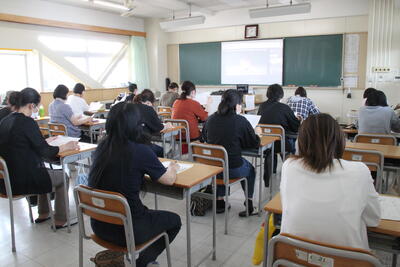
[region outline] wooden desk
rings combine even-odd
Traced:
[[[342,127],[342,131],[347,134],[358,134],[358,130],[357,129],[349,128],[351,129],[343,128]]]
[[[360,149],[367,150],[375,150],[379,151],[383,154],[385,158],[390,159],[400,159],[400,146],[382,145],[377,144],[361,143],[346,142],[346,148]]]
[[[69,199],[68,195],[69,185],[68,179],[66,173],[66,164],[73,163],[83,159],[90,158],[97,147],[97,145],[80,142],[79,143],[79,150],[72,150],[61,153],[57,156],[61,159],[60,160],[63,171],[65,195],[66,210],[67,220],[67,227],[69,234],[71,231],[70,226],[71,222],[69,206]]]
[[[106,119],[96,119],[92,122],[89,122],[84,124],[79,127],[80,128],[84,131],[85,131],[89,132],[91,143],[93,143],[93,136],[98,133],[95,132],[98,130],[105,129]]]
[[[195,266],[199,266],[202,261],[206,260],[211,255],[214,261],[216,258],[216,175],[222,172],[224,168],[191,162],[187,162],[179,161],[184,163],[193,164],[193,167],[178,174],[175,184],[172,186],[167,186],[146,180],[145,190],[149,192],[154,193],[156,197],[160,195],[177,199],[181,199],[186,198],[186,220],[187,242],[187,266],[192,267],[191,258],[191,214],[190,210],[191,206],[191,195],[203,188],[211,183],[213,187],[213,192],[212,197],[210,194],[198,193],[208,198],[211,198],[213,203],[213,243],[212,250],[205,256],[201,262],[195,265]],[[160,158],[160,161],[171,161],[168,159]],[[156,208],[157,210],[157,199],[155,197]]]
[[[280,140],[280,138],[276,136],[262,136],[260,141],[260,145],[258,149],[250,150],[244,150],[242,153],[243,155],[258,158],[260,158],[260,166],[259,171],[260,175],[259,186],[259,193],[258,210],[259,216],[261,216],[261,212],[262,208],[261,209],[263,198],[263,190],[262,183],[263,179],[264,163],[264,151],[271,146],[271,152],[273,156],[274,154],[274,142]],[[272,155],[271,166],[271,173],[270,188],[270,192],[272,192],[272,178],[274,162],[274,158]]]
[[[88,113],[93,114],[94,114],[95,119],[96,118],[101,118],[101,116],[104,116],[104,118],[107,118],[108,114],[110,111],[110,109],[103,109],[101,110],[89,110]]]
[[[34,120],[40,125],[47,125],[49,122],[50,118],[49,116],[45,116],[43,117],[39,117],[35,119]]]
[[[245,108],[243,109],[243,113],[247,114],[250,113],[257,111],[259,109],[256,107],[252,108]]]
[[[269,217],[273,214],[282,214],[282,210],[281,199],[280,193],[277,193],[270,202],[265,205],[264,209],[267,213],[265,218],[264,245],[264,266],[266,266],[267,251],[268,239],[268,227]],[[381,220],[378,227],[368,227],[368,233],[371,234],[395,237],[396,238],[400,238],[400,221]],[[400,248],[398,247],[397,249],[393,248],[392,243],[388,241],[388,245],[392,250],[394,252],[400,253]],[[383,241],[386,238],[382,238]],[[378,247],[382,247],[381,245]],[[371,244],[371,239],[370,242]]]

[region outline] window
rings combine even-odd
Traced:
[[[74,86],[76,82],[73,78],[68,75],[62,69],[52,62],[45,58],[43,58],[43,64],[42,62],[43,70],[43,91],[52,92],[59,84],[63,84],[69,88],[71,91]]]
[[[27,63],[26,51],[0,50],[0,94],[5,95],[7,91],[14,90],[20,90],[28,86]]]
[[[130,76],[129,72],[130,68],[129,63],[129,53],[126,53],[126,54],[119,62],[107,78],[104,83],[105,88],[106,87],[122,87],[127,86],[127,82],[129,81],[129,76]]]

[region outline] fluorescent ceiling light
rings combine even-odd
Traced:
[[[204,24],[205,20],[205,16],[196,16],[192,17],[189,17],[177,19],[166,21],[160,22],[160,25],[162,29],[168,29],[180,27],[189,26],[193,25]]]
[[[297,14],[309,13],[311,10],[311,4],[309,3],[300,3],[302,4],[289,5],[273,7],[269,7],[254,9],[250,9],[249,12],[250,18],[257,18],[266,17],[279,16]]]
[[[123,5],[118,4],[106,1],[98,0],[93,0],[93,3],[96,4],[104,6],[113,8],[123,10],[129,10],[129,8]]]

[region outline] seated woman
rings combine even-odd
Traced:
[[[167,91],[161,98],[160,102],[160,106],[165,106],[172,107],[175,101],[175,100],[179,98],[179,94],[178,93],[179,87],[177,83],[173,82],[172,83],[168,85],[168,87]]]
[[[281,86],[277,84],[273,84],[268,87],[267,92],[267,96],[268,100],[260,105],[258,113],[261,117],[259,123],[262,124],[270,124],[279,125],[283,127],[285,131],[285,148],[286,152],[294,153],[295,149],[295,139],[288,136],[288,134],[297,134],[298,128],[300,124],[301,117],[296,117],[294,113],[289,106],[279,101],[284,97],[284,92]],[[265,186],[269,188],[269,183],[271,172],[270,168],[272,159],[271,150],[267,150],[265,159],[264,168],[264,178]],[[274,173],[277,165],[277,160],[276,153],[281,152],[281,146],[280,141],[276,141],[274,147]]]
[[[290,234],[316,241],[342,246],[347,246],[357,248],[368,249],[368,243],[366,227],[373,227],[378,225],[380,220],[380,205],[369,169],[364,163],[345,160],[341,159],[345,148],[345,138],[338,123],[328,114],[311,115],[300,127],[298,139],[299,155],[288,158],[282,166],[281,194],[283,211],[282,216],[281,232]]]
[[[191,141],[199,140],[200,135],[200,131],[198,127],[198,122],[206,120],[208,116],[207,107],[206,110],[194,99],[196,94],[196,89],[194,84],[189,81],[185,81],[181,87],[182,92],[179,98],[174,102],[173,106],[172,115],[172,119],[177,119],[186,120],[189,125],[190,137]]]
[[[47,170],[44,165],[43,158],[55,158],[57,154],[69,150],[79,149],[77,142],[70,142],[64,145],[58,147],[49,145],[48,142],[52,141],[54,137],[49,138],[45,140],[42,135],[38,125],[31,117],[32,113],[37,112],[41,98],[38,92],[31,88],[25,88],[21,92],[17,92],[15,105],[16,111],[2,120],[0,123],[0,156],[4,158],[9,171],[12,191],[14,195],[27,194],[40,194],[38,202],[38,210],[39,216],[34,222],[39,223],[49,219],[49,210],[46,193],[52,192],[55,187],[55,212],[56,228],[63,228],[66,221],[66,213],[64,187],[62,170]],[[4,181],[0,178],[0,192],[5,193]]]
[[[6,104],[7,106],[3,108],[0,109],[0,121],[5,117],[16,110],[16,104],[19,92],[15,91],[9,91],[8,93],[7,91]]]
[[[223,93],[221,102],[218,107],[218,111],[209,117],[204,126],[202,134],[203,140],[211,144],[221,145],[227,150],[229,163],[229,178],[246,177],[248,185],[248,199],[249,207],[248,205],[249,216],[254,210],[252,200],[254,191],[255,179],[255,171],[251,163],[242,157],[242,149],[251,148],[258,148],[260,143],[260,138],[256,134],[249,121],[244,117],[240,115],[241,111],[242,98],[237,90],[230,89]],[[221,213],[225,211],[225,206],[224,197],[226,192],[224,186],[217,186],[217,213]],[[246,211],[241,211],[238,216],[246,217]],[[242,181],[242,187],[245,191],[244,183]]]
[[[134,99],[134,103],[138,105],[140,109],[143,128],[146,134],[153,135],[159,135],[161,131],[165,128],[171,127],[170,123],[164,126],[157,114],[153,106],[155,99],[154,95],[152,91],[148,89],[144,89],[140,94],[136,95]],[[151,147],[158,157],[163,157],[164,152],[162,147],[159,146],[152,143]]]
[[[120,93],[116,99],[114,100],[113,104],[117,104],[117,103],[126,101],[128,102],[132,102],[134,98],[137,94],[138,92],[138,88],[136,84],[132,83],[129,82],[128,88],[129,92],[125,93]]]
[[[376,90],[369,93],[366,100],[365,106],[361,107],[359,111],[359,116],[357,124],[359,134],[360,133],[389,134],[393,131],[394,132],[400,132],[400,119],[395,113],[393,109],[388,106],[387,101],[385,94],[382,91]]]
[[[67,97],[69,90],[65,85],[58,85],[54,91],[53,94],[54,101],[49,105],[49,114],[51,123],[58,123],[66,125],[68,136],[75,137],[81,137],[84,141],[88,141],[89,138],[83,134],[83,133],[77,126],[93,121],[91,117],[83,116],[82,114],[78,115],[79,114],[74,114],[70,106],[66,103]]]
[[[170,166],[166,170],[147,143],[149,141],[143,131],[139,105],[126,102],[116,104],[112,107],[108,116],[106,126],[107,135],[100,143],[95,151],[93,164],[89,176],[89,186],[99,189],[121,193],[127,198],[132,213],[134,237],[136,244],[143,244],[166,230],[171,243],[179,232],[181,225],[180,217],[175,213],[159,210],[151,210],[144,206],[139,197],[140,191],[144,185],[144,175],[149,175],[153,181],[172,186],[176,179],[176,174],[179,167],[176,163],[171,162]],[[94,233],[104,240],[122,246],[126,244],[123,226],[105,223],[92,219],[91,223]],[[165,248],[165,241],[160,239],[141,253],[136,261],[137,267],[158,266],[154,262]]]
[[[72,110],[75,115],[82,115],[86,112],[89,111],[89,106],[83,96],[85,90],[85,86],[81,83],[77,83],[74,87],[73,92],[73,94],[68,96],[66,103],[70,106]]]

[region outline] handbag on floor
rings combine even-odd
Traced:
[[[76,179],[76,185],[81,185],[79,184],[86,185],[87,187],[88,183],[88,176],[85,170],[85,168],[81,163],[79,166],[78,173]]]
[[[212,200],[204,198],[200,196],[197,196],[196,193],[191,196],[191,205],[190,209],[192,217],[193,216],[205,216],[206,211],[212,208]],[[212,193],[212,188],[208,186],[200,190],[200,192],[205,193]]]
[[[96,267],[123,267],[125,266],[124,259],[124,253],[122,252],[118,252],[109,250],[105,250],[97,253],[95,257],[90,259],[93,263],[94,262]]]

